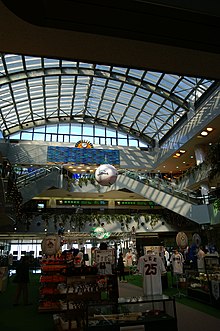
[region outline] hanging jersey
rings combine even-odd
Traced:
[[[175,254],[173,253],[171,257],[170,261],[172,265],[173,271],[173,273],[178,274],[182,274],[183,272],[183,264],[184,260],[182,254],[179,253]]]
[[[130,267],[131,265],[132,267],[133,262],[132,264],[133,260],[133,258],[132,254],[128,252],[127,254],[126,252],[125,259],[125,265]]]
[[[162,287],[161,274],[166,272],[166,270],[163,262],[160,256],[153,254],[147,254],[139,258],[137,269],[139,270],[139,272],[143,277],[143,292],[145,296],[152,295],[162,295]]]

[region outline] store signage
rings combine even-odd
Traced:
[[[80,148],[93,148],[93,144],[87,140],[81,140],[76,143],[75,147]]]
[[[82,206],[108,206],[108,201],[104,200],[82,200],[65,199],[61,200],[56,200],[56,205],[60,207],[65,207]]]
[[[90,164],[88,165],[94,164],[94,165],[107,163],[114,165],[120,165],[120,155],[119,150],[102,149],[88,148],[80,147],[82,148],[76,147],[72,147],[52,146],[48,146],[47,153],[47,162],[50,163],[64,164],[68,163],[73,164]]]
[[[115,205],[118,206],[133,206],[131,205],[136,206],[147,206],[151,208],[153,208],[158,205],[152,201],[115,201]]]
[[[91,232],[91,236],[96,237],[98,239],[106,239],[110,237],[111,233],[106,231],[103,227],[95,227],[97,228],[93,228]]]

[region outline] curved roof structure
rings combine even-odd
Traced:
[[[3,137],[7,137],[21,130],[29,129],[33,127],[67,122],[101,125],[112,128],[121,132],[134,136],[150,146],[154,146],[156,141],[160,141],[190,110],[194,109],[195,104],[211,86],[214,82],[208,79],[182,76],[132,68],[128,68],[99,64],[62,60],[11,54],[1,54],[0,59],[0,126]]]

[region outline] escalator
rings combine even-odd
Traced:
[[[132,171],[121,171],[119,174],[115,183],[109,187],[101,187],[101,192],[103,193],[109,191],[127,189],[136,193],[151,201],[155,202],[159,205],[185,217],[197,223],[201,224],[210,223],[209,206],[203,203],[203,201],[191,192],[184,191],[170,185],[165,181],[158,178],[153,178],[149,176],[144,176]],[[52,187],[62,187],[62,181],[59,167],[52,167],[50,168],[42,168],[40,171],[31,173],[20,178],[17,182],[18,188],[22,195],[24,203],[30,200],[44,191]],[[82,189],[86,192],[87,188],[86,186]]]
[[[139,178],[139,176],[133,172],[125,172],[118,175],[117,180],[114,184],[107,188],[103,189],[107,191],[114,190],[118,190],[127,189],[140,195],[147,199],[156,203],[163,207],[168,209],[189,219],[199,224],[210,223],[209,207],[205,204],[201,204],[201,201],[182,192],[178,192],[177,188],[170,191],[162,185],[156,187],[155,183],[152,184],[148,179],[144,178]]]
[[[44,191],[52,187],[57,187],[57,189],[60,185],[60,168],[55,166],[47,168],[41,168],[22,176],[19,176],[16,182],[17,187],[21,194],[23,199],[23,203],[24,203],[30,200],[34,197],[40,194]]]

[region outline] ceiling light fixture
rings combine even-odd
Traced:
[[[207,131],[203,131],[199,134],[202,136],[207,136],[208,134],[208,132]]]
[[[174,158],[178,158],[186,152],[187,151],[180,149],[182,150],[180,150],[173,155]]]
[[[207,127],[207,128],[203,130],[200,134],[200,136],[205,137],[206,136],[213,131],[213,128],[211,127]]]

